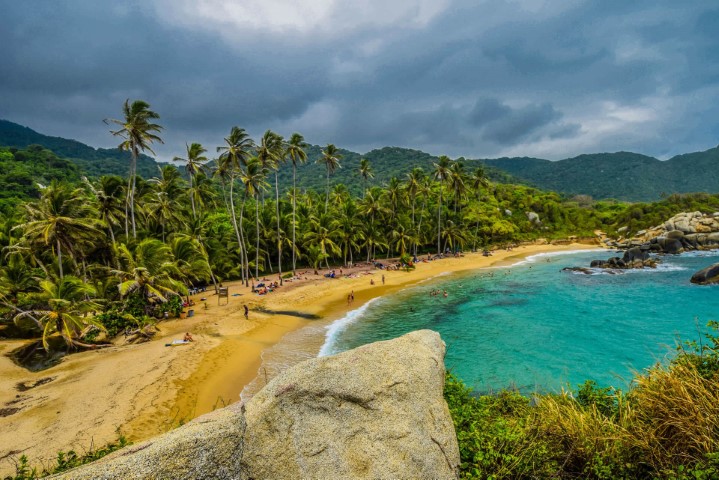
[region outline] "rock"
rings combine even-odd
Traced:
[[[531,212],[526,212],[527,219],[533,224],[537,225],[541,224],[541,222],[538,214],[530,211]]]
[[[458,475],[459,453],[452,421],[442,395],[445,376],[444,363],[445,346],[437,333],[425,330],[408,334],[396,340],[371,344],[335,356],[315,359],[303,363],[279,375],[247,404],[247,429],[243,466],[257,478],[454,478]]]
[[[627,231],[628,229],[628,227],[624,226],[625,227],[621,227],[617,229],[617,233],[623,233]]]
[[[625,251],[622,260],[626,263],[633,263],[637,261],[642,262],[649,258],[649,253],[637,246]]]
[[[666,233],[665,237],[672,239],[680,239],[684,237],[684,232],[683,232],[679,230],[674,230]]]
[[[100,460],[62,474],[48,477],[54,479],[81,480],[160,479],[164,480],[200,478],[213,480],[217,479],[242,478],[240,462],[243,455],[243,434],[245,430],[245,422],[239,403],[200,417],[185,425],[168,433],[137,445],[131,445]]]
[[[661,248],[661,252],[669,254],[676,254],[683,253],[684,249],[681,241],[675,238],[661,237],[657,237],[657,245]]]
[[[436,332],[422,330],[388,341],[374,343],[333,356],[308,360],[286,370],[274,379],[243,407],[236,404],[201,417],[178,429],[143,444],[127,447],[99,461],[54,477],[64,479],[135,479],[370,478],[457,478],[460,459],[453,423],[443,397],[445,345]]]
[[[719,283],[719,263],[716,263],[699,271],[694,274],[691,278],[691,283],[703,285],[715,284]]]
[[[675,229],[681,231],[685,233],[695,233],[695,229],[692,225],[691,227],[689,220],[685,217],[674,221],[674,225]]]
[[[504,212],[505,216],[512,216],[512,211],[508,209],[505,209]]]
[[[647,230],[641,230],[639,231],[638,231],[636,235],[639,236],[645,235],[647,232]]]

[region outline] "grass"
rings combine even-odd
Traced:
[[[523,478],[590,479],[642,478],[651,479],[719,479],[719,358],[716,335],[707,335],[708,342],[699,346],[691,343],[681,346],[676,358],[668,365],[657,365],[636,376],[629,390],[624,392],[610,388],[599,388],[592,382],[587,382],[576,392],[525,397],[514,391],[504,391],[494,396],[477,396],[454,376],[448,375],[444,393],[454,421],[460,448],[462,478],[519,479]],[[716,333],[717,323],[709,325]]]

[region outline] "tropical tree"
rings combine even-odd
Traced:
[[[367,183],[369,178],[374,178],[374,174],[369,160],[363,157],[360,161],[359,172],[363,180],[363,199],[367,189]]]
[[[163,303],[167,301],[169,295],[187,294],[187,288],[181,280],[183,275],[174,259],[171,248],[159,240],[150,238],[140,242],[132,252],[126,244],[119,244],[117,248],[117,256],[122,268],[111,271],[121,279],[118,287],[120,295],[124,297],[134,293],[139,295],[143,299],[145,306],[145,312],[149,313],[150,306],[156,301]]]
[[[325,213],[327,213],[329,204],[330,180],[330,176],[336,169],[341,167],[340,160],[341,162],[342,157],[335,145],[329,143],[322,152],[322,156],[318,158],[317,163],[324,163],[327,171],[326,199],[325,206]]]
[[[246,168],[241,174],[240,179],[245,188],[243,198],[241,212],[244,212],[245,201],[249,197],[255,199],[255,204],[256,210],[255,214],[256,220],[256,241],[255,278],[259,278],[259,255],[260,235],[259,214],[260,194],[269,186],[265,180],[265,172],[260,161],[257,157],[251,157],[247,163]]]
[[[292,163],[293,169],[292,200],[292,268],[294,273],[296,269],[296,209],[296,174],[297,164],[304,164],[307,159],[307,155],[305,151],[308,145],[306,144],[302,135],[298,133],[293,133],[289,141],[286,145],[285,153]]]
[[[438,162],[433,164],[434,168],[433,174],[435,179],[439,181],[439,199],[437,213],[438,222],[437,237],[437,254],[441,254],[441,229],[442,223],[441,219],[442,197],[443,186],[445,181],[447,180],[450,174],[451,160],[446,156],[443,155],[439,157]]]
[[[96,301],[88,299],[95,293],[93,287],[77,277],[69,275],[58,279],[47,279],[40,282],[40,292],[38,296],[39,308],[19,313],[13,318],[16,323],[20,323],[25,319],[31,319],[42,331],[42,343],[46,351],[50,350],[48,338],[55,333],[60,334],[68,347],[97,347],[78,341],[84,329],[90,326],[94,326],[100,329],[105,329],[93,316],[87,313],[99,310],[100,306]]]
[[[97,185],[92,183],[84,176],[83,181],[94,197],[95,201],[95,209],[98,213],[99,218],[107,229],[113,245],[115,244],[114,226],[120,226],[123,215],[122,198],[123,192],[123,181],[121,177],[117,176],[103,176],[98,179]]]
[[[63,279],[63,251],[69,255],[71,259],[75,262],[75,255],[82,246],[102,235],[99,229],[100,223],[96,218],[96,214],[81,188],[73,188],[66,184],[54,182],[43,190],[42,196],[38,201],[24,204],[27,222],[14,228],[23,230],[23,241],[29,242],[31,248],[51,247],[57,257],[57,266],[60,279]]]
[[[208,159],[204,155],[207,150],[198,143],[193,143],[190,145],[186,145],[186,158],[174,156],[173,161],[183,162],[189,178],[190,199],[193,219],[197,217],[194,194],[193,196],[193,185],[196,175],[204,168],[204,164]]]
[[[336,242],[339,232],[339,222],[329,214],[323,214],[319,216],[312,216],[310,219],[310,229],[305,235],[305,240],[310,246],[318,245],[325,256],[326,267],[329,269],[329,265],[327,258],[332,254],[339,254],[341,251]]]
[[[224,138],[225,145],[217,147],[217,151],[220,155],[217,162],[217,167],[215,174],[223,180],[229,180],[230,187],[228,205],[233,227],[237,238],[237,242],[240,252],[241,262],[242,278],[247,285],[249,281],[246,275],[247,261],[247,256],[241,222],[238,224],[235,208],[233,191],[235,180],[240,177],[243,165],[246,163],[254,147],[254,143],[244,129],[236,126],[232,128],[229,136]]]
[[[125,234],[129,238],[127,217],[131,218],[133,237],[136,239],[135,208],[136,167],[138,155],[146,150],[155,154],[150,145],[154,142],[164,143],[158,135],[163,127],[153,122],[160,117],[156,112],[150,110],[150,106],[147,102],[140,100],[132,101],[131,105],[128,98],[123,105],[123,119],[105,119],[105,124],[115,124],[121,128],[111,131],[111,135],[123,138],[123,142],[119,146],[120,150],[130,151],[131,160],[126,201],[126,211]]]
[[[276,244],[278,255],[278,269],[280,277],[280,281],[282,284],[282,267],[281,263],[282,255],[282,232],[280,226],[281,217],[280,210],[278,173],[281,165],[286,159],[286,146],[283,137],[267,129],[258,148],[258,158],[265,167],[265,157],[268,161],[266,167],[270,170],[274,171],[276,200],[275,198],[277,228],[276,233]]]

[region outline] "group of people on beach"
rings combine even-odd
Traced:
[[[354,292],[353,289],[349,295],[348,293],[347,300],[347,305],[349,305],[353,304],[354,300]]]

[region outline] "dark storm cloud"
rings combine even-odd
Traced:
[[[474,2],[455,1],[420,23],[402,22],[389,26],[372,21],[373,11],[352,19],[329,17],[323,24],[269,25],[260,17],[256,23],[233,24],[233,19],[203,17],[202,10],[177,13],[198,3],[150,1],[116,4],[88,1],[4,2],[0,19],[0,117],[28,125],[44,133],[76,138],[96,146],[115,145],[101,119],[118,116],[125,98],[144,98],[161,114],[166,144],[156,150],[163,159],[179,154],[186,141],[200,141],[213,150],[233,125],[241,125],[257,137],[268,127],[286,134],[299,130],[313,143],[333,143],[360,151],[395,144],[455,156],[482,157],[512,153],[558,158],[598,150],[630,150],[665,156],[715,145],[719,110],[719,9],[711,2],[545,2],[541,0]]]

